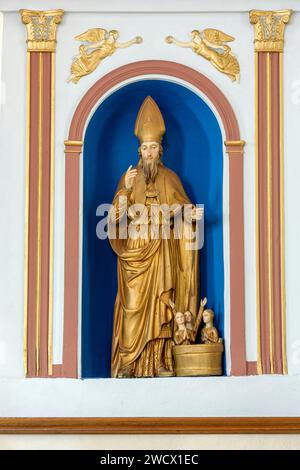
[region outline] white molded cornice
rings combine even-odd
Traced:
[[[262,10],[293,9],[295,11],[300,11],[300,4],[299,0],[261,0],[257,1],[249,0],[212,0],[208,1],[204,0],[125,0],[31,0],[27,2],[23,0],[0,0],[0,10],[4,12],[15,12],[23,8],[41,10],[62,9],[68,12],[90,12],[113,13],[190,13],[213,12],[249,12],[250,9],[258,8]]]

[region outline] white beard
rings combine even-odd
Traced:
[[[148,162],[142,158],[141,157],[139,164],[142,168],[146,183],[147,185],[150,181],[154,182],[157,176],[158,172],[159,159],[157,159],[153,161]]]

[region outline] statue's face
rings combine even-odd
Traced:
[[[142,159],[147,162],[153,162],[159,158],[159,143],[158,143],[154,141],[152,142],[143,142],[140,147],[141,151]]]
[[[190,323],[191,321],[192,323],[192,315],[190,311],[186,311],[184,314],[184,315],[186,322]]]
[[[211,312],[207,310],[205,310],[203,314],[203,321],[205,324],[212,321],[213,320],[213,316]]]
[[[175,314],[176,323],[179,325],[181,325],[185,323],[184,318],[184,317],[183,313],[179,312],[177,312],[176,316]]]

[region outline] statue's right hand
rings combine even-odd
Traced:
[[[135,177],[136,177],[137,173],[137,169],[131,169],[132,167],[132,165],[130,165],[126,172],[125,177],[125,185],[126,189],[131,190],[133,186],[133,182]]]

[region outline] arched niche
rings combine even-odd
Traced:
[[[79,258],[79,190],[81,178],[79,160],[83,141],[85,141],[84,157],[104,145],[106,152],[94,159],[94,165],[103,165],[107,157],[106,153],[115,154],[106,170],[108,175],[104,197],[110,202],[119,176],[128,163],[134,163],[137,145],[132,129],[138,106],[133,107],[128,103],[125,91],[130,91],[130,86],[135,86],[143,96],[152,93],[142,88],[147,82],[143,80],[137,83],[125,86],[127,80],[136,81],[145,77],[153,88],[152,92],[162,108],[170,132],[165,141],[165,163],[179,173],[192,199],[197,196],[199,189],[193,178],[199,177],[198,185],[212,185],[209,179],[213,173],[210,168],[203,180],[199,167],[192,176],[188,171],[188,158],[180,154],[181,139],[188,150],[188,141],[200,143],[200,135],[208,150],[211,144],[217,150],[214,156],[219,159],[217,171],[223,172],[225,153],[221,148],[221,127],[229,159],[229,245],[230,325],[230,370],[233,375],[246,375],[244,300],[243,180],[243,148],[240,138],[238,126],[232,107],[220,90],[207,78],[191,68],[171,62],[161,61],[143,61],[124,66],[108,74],[93,85],[80,102],[73,116],[66,146],[65,263],[65,297],[64,320],[63,375],[67,377],[78,377],[78,312],[81,312],[81,301],[78,297],[79,269],[81,262]],[[120,93],[119,98],[125,100],[123,106],[129,106],[127,120],[119,120],[118,139],[113,132],[117,117],[114,113],[104,118],[105,124],[105,142],[88,138],[90,132],[95,132],[97,109],[104,111],[111,98],[107,97],[99,107],[99,103],[106,96]],[[105,331],[109,329],[112,320],[111,303],[104,305],[109,309],[108,322],[99,337],[99,341],[106,342],[107,352],[110,345],[110,338]],[[85,262],[85,253],[96,248],[88,243],[83,232],[83,278],[89,272],[89,266]],[[83,376],[107,375],[107,369],[101,372],[91,363],[83,368]],[[212,305],[219,314],[218,325],[222,332],[224,309],[220,300],[215,300],[220,304]],[[179,124],[181,111],[184,116],[189,115],[188,126],[195,127],[195,133],[183,131],[189,127]],[[177,102],[169,92],[172,87],[177,90],[174,96],[178,100],[186,94],[186,103],[183,99],[178,107],[176,120],[173,113]],[[198,101],[198,110],[202,109],[206,124],[200,123],[197,106],[193,105],[188,113],[188,103],[194,100]],[[83,341],[87,340],[92,330],[92,320],[88,326],[83,319]],[[210,295],[209,278],[204,276],[202,284],[202,294]],[[159,89],[157,80],[151,80],[151,76],[162,79],[161,90],[165,87],[165,95],[169,99],[159,97]],[[89,305],[91,298],[89,293],[88,300],[82,295],[83,314],[91,311]],[[198,93],[193,93],[186,88],[170,83],[174,80],[184,82],[190,87],[195,89]],[[113,303],[117,277],[113,276],[109,299]],[[204,129],[211,118],[212,128],[219,122],[218,131],[209,133]],[[110,263],[111,277],[114,269],[113,253],[107,251],[107,259]],[[199,152],[192,152],[191,161],[199,163]],[[217,211],[215,222],[220,229],[221,214]],[[123,139],[126,133],[126,143],[123,150],[117,148]],[[85,217],[89,217],[89,210],[94,211],[94,201],[90,209],[84,207]],[[203,250],[202,266],[208,263],[208,257]],[[221,250],[211,250],[212,254],[220,259]],[[95,290],[99,277],[95,277],[92,290]],[[219,284],[216,288],[224,299],[223,291]],[[219,186],[219,203],[221,199],[222,182]],[[206,226],[209,231],[213,225],[212,219]],[[214,264],[216,270],[223,271],[222,261],[221,267]],[[89,196],[85,193],[84,201],[89,200]],[[99,309],[103,308],[99,297]],[[121,89],[111,94],[116,87]],[[115,177],[115,185],[111,184]],[[216,138],[209,140],[212,135]]]
[[[120,88],[104,100],[95,111],[86,129],[84,141],[83,164],[83,239],[82,262],[82,344],[81,348],[82,366],[82,377],[110,377],[110,358],[114,303],[117,289],[117,275],[116,256],[113,252],[107,239],[99,240],[96,234],[96,228],[99,218],[96,214],[98,205],[112,202],[117,183],[120,177],[130,164],[135,165],[138,160],[137,150],[138,142],[133,133],[136,116],[142,102],[147,95],[152,96],[157,103],[164,117],[167,131],[163,143],[164,152],[163,159],[164,164],[179,174],[191,202],[205,204],[205,242],[200,254],[200,289],[201,297],[207,296],[209,306],[215,310],[215,323],[224,339],[224,285],[223,226],[223,146],[221,130],[215,115],[201,97],[182,85],[162,79],[147,79],[128,84]]]

